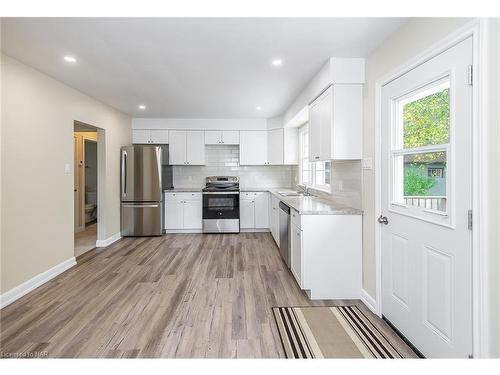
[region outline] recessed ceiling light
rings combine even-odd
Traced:
[[[260,106],[256,106],[256,110],[260,111],[261,109],[262,111],[262,107]]]
[[[64,56],[64,60],[67,62],[74,63],[77,61],[75,57],[69,56]]]
[[[272,60],[271,64],[276,67],[281,66],[283,63],[282,59],[275,59],[273,60]]]
[[[144,105],[140,105],[137,107],[141,110],[145,110],[146,108],[146,106]]]

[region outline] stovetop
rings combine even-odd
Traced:
[[[211,176],[206,178],[206,187],[201,191],[208,192],[220,192],[229,191],[233,192],[235,191],[239,191],[239,178],[235,176]]]

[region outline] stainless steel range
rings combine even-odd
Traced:
[[[203,200],[203,233],[240,233],[239,188],[239,178],[234,176],[212,176],[206,178],[206,187],[202,190]]]

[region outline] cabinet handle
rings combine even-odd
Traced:
[[[315,156],[315,159],[319,159],[319,156]]]

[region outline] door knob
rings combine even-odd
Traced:
[[[378,218],[378,222],[385,225],[388,225],[388,218],[385,216],[380,215]]]

